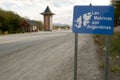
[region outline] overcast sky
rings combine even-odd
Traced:
[[[76,5],[89,5],[91,3],[93,5],[108,5],[110,4],[110,0],[0,0],[0,8],[7,10],[9,10],[13,11],[23,17],[29,17],[27,18],[35,20],[39,20],[43,21],[43,16],[39,14],[45,11],[43,10],[45,10],[47,5],[49,6],[52,12],[56,14],[56,15],[53,16],[53,22],[56,23],[68,24],[70,25],[72,24],[73,10],[73,6]]]

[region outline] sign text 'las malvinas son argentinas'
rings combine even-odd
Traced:
[[[73,25],[72,29],[74,33],[81,33],[96,34],[113,34],[114,20],[114,10],[113,6],[75,6],[74,8],[73,21]]]

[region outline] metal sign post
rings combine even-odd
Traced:
[[[109,80],[109,55],[110,43],[110,35],[106,35],[106,47],[105,60],[105,80]]]
[[[79,34],[75,33],[75,41],[74,39],[75,43],[75,48],[74,46],[75,50],[74,48],[75,51],[74,58],[74,80],[77,80],[77,61],[78,49],[78,35]]]

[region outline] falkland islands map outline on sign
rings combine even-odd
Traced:
[[[88,13],[83,14],[83,17],[80,15],[77,19],[76,21],[75,19],[76,25],[74,25],[78,28],[81,28],[82,26],[82,22],[85,28],[90,22],[90,18],[91,20],[92,15],[89,11]],[[82,19],[82,17],[83,18],[83,22]]]

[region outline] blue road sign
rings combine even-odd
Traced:
[[[72,31],[75,33],[81,33],[96,34],[113,34],[114,20],[114,10],[113,6],[75,6],[74,9],[73,20],[73,24]]]

